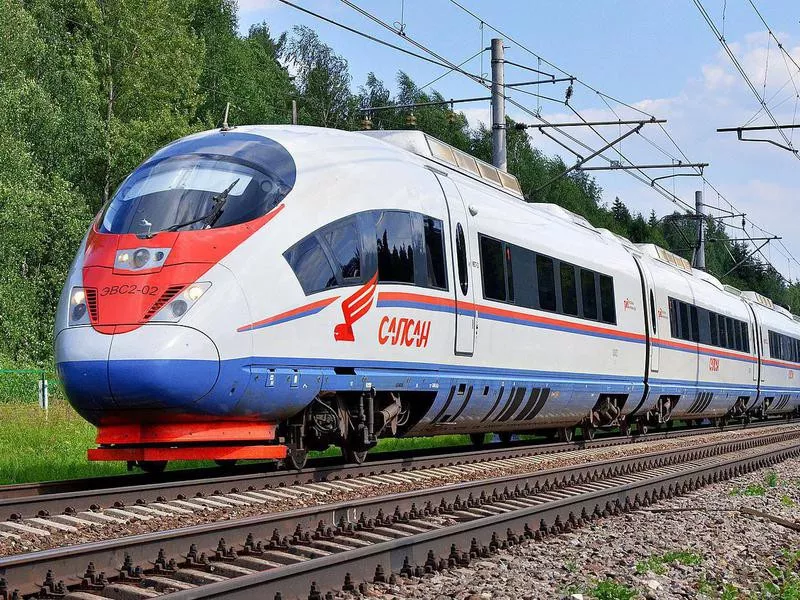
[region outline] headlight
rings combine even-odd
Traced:
[[[150,251],[144,248],[142,248],[135,251],[133,255],[133,263],[134,267],[138,269],[144,267],[149,262],[150,258]]]
[[[73,287],[70,293],[69,312],[69,326],[77,325],[88,324],[89,320],[88,310],[86,302],[86,294],[84,288],[80,287]]]
[[[211,286],[211,282],[199,282],[190,285],[176,296],[153,317],[153,321],[162,321],[175,322],[179,321],[206,292]]]

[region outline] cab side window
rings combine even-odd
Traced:
[[[448,290],[445,254],[445,238],[442,221],[434,218],[425,216],[423,219],[425,248],[427,267],[427,286],[431,288],[439,289]]]
[[[361,278],[361,268],[360,264],[361,253],[356,219],[354,217],[345,219],[331,225],[324,233],[324,238],[337,264],[338,275],[344,281]]]
[[[334,272],[317,238],[313,235],[308,237],[285,252],[284,256],[294,271],[306,296],[307,295],[337,286],[337,282]]]
[[[378,278],[379,282],[404,283],[414,283],[414,254],[411,216],[408,212],[392,211],[384,211],[377,222],[376,231],[378,266]]]

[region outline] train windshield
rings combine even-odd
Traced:
[[[142,166],[131,174],[119,188],[104,212],[100,231],[108,233],[130,233],[149,237],[160,231],[183,231],[224,227],[249,221],[265,214],[280,202],[290,189],[278,177],[234,159],[223,157],[208,158],[196,155],[185,155],[171,158]]]

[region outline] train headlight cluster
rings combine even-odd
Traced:
[[[80,325],[89,323],[89,318],[86,300],[86,294],[83,287],[73,287],[70,293],[69,310],[69,325]]]
[[[163,308],[153,317],[154,321],[178,322],[190,309],[207,291],[211,286],[211,282],[198,282],[189,286],[176,296]]]
[[[115,260],[115,269],[122,270],[139,270],[159,268],[163,266],[170,251],[170,248],[139,248],[135,249],[117,250]]]

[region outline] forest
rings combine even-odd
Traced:
[[[186,134],[219,126],[228,102],[231,125],[289,123],[293,99],[297,102],[300,124],[349,130],[416,127],[484,160],[491,160],[491,132],[484,127],[471,128],[464,115],[446,105],[416,109],[411,120],[408,110],[379,111],[365,124],[359,108],[444,100],[438,92],[420,90],[408,75],[400,71],[393,82],[384,83],[371,74],[364,82],[352,82],[346,58],[324,43],[313,30],[299,26],[287,32],[272,32],[268,22],[252,26],[246,34],[239,32],[235,0],[129,0],[125,2],[97,2],[93,0],[0,0],[0,251],[0,367],[51,366],[53,317],[66,273],[88,225],[127,174],[159,147]],[[664,216],[632,214],[621,199],[605,206],[596,180],[584,173],[572,173],[535,194],[537,188],[567,168],[560,158],[545,155],[533,146],[528,135],[509,124],[509,171],[518,177],[528,202],[554,202],[636,242],[653,242],[690,259],[696,235],[696,220],[678,212]],[[707,270],[738,288],[755,290],[800,313],[800,286],[789,282],[745,246],[730,239],[719,222],[708,221]]]

